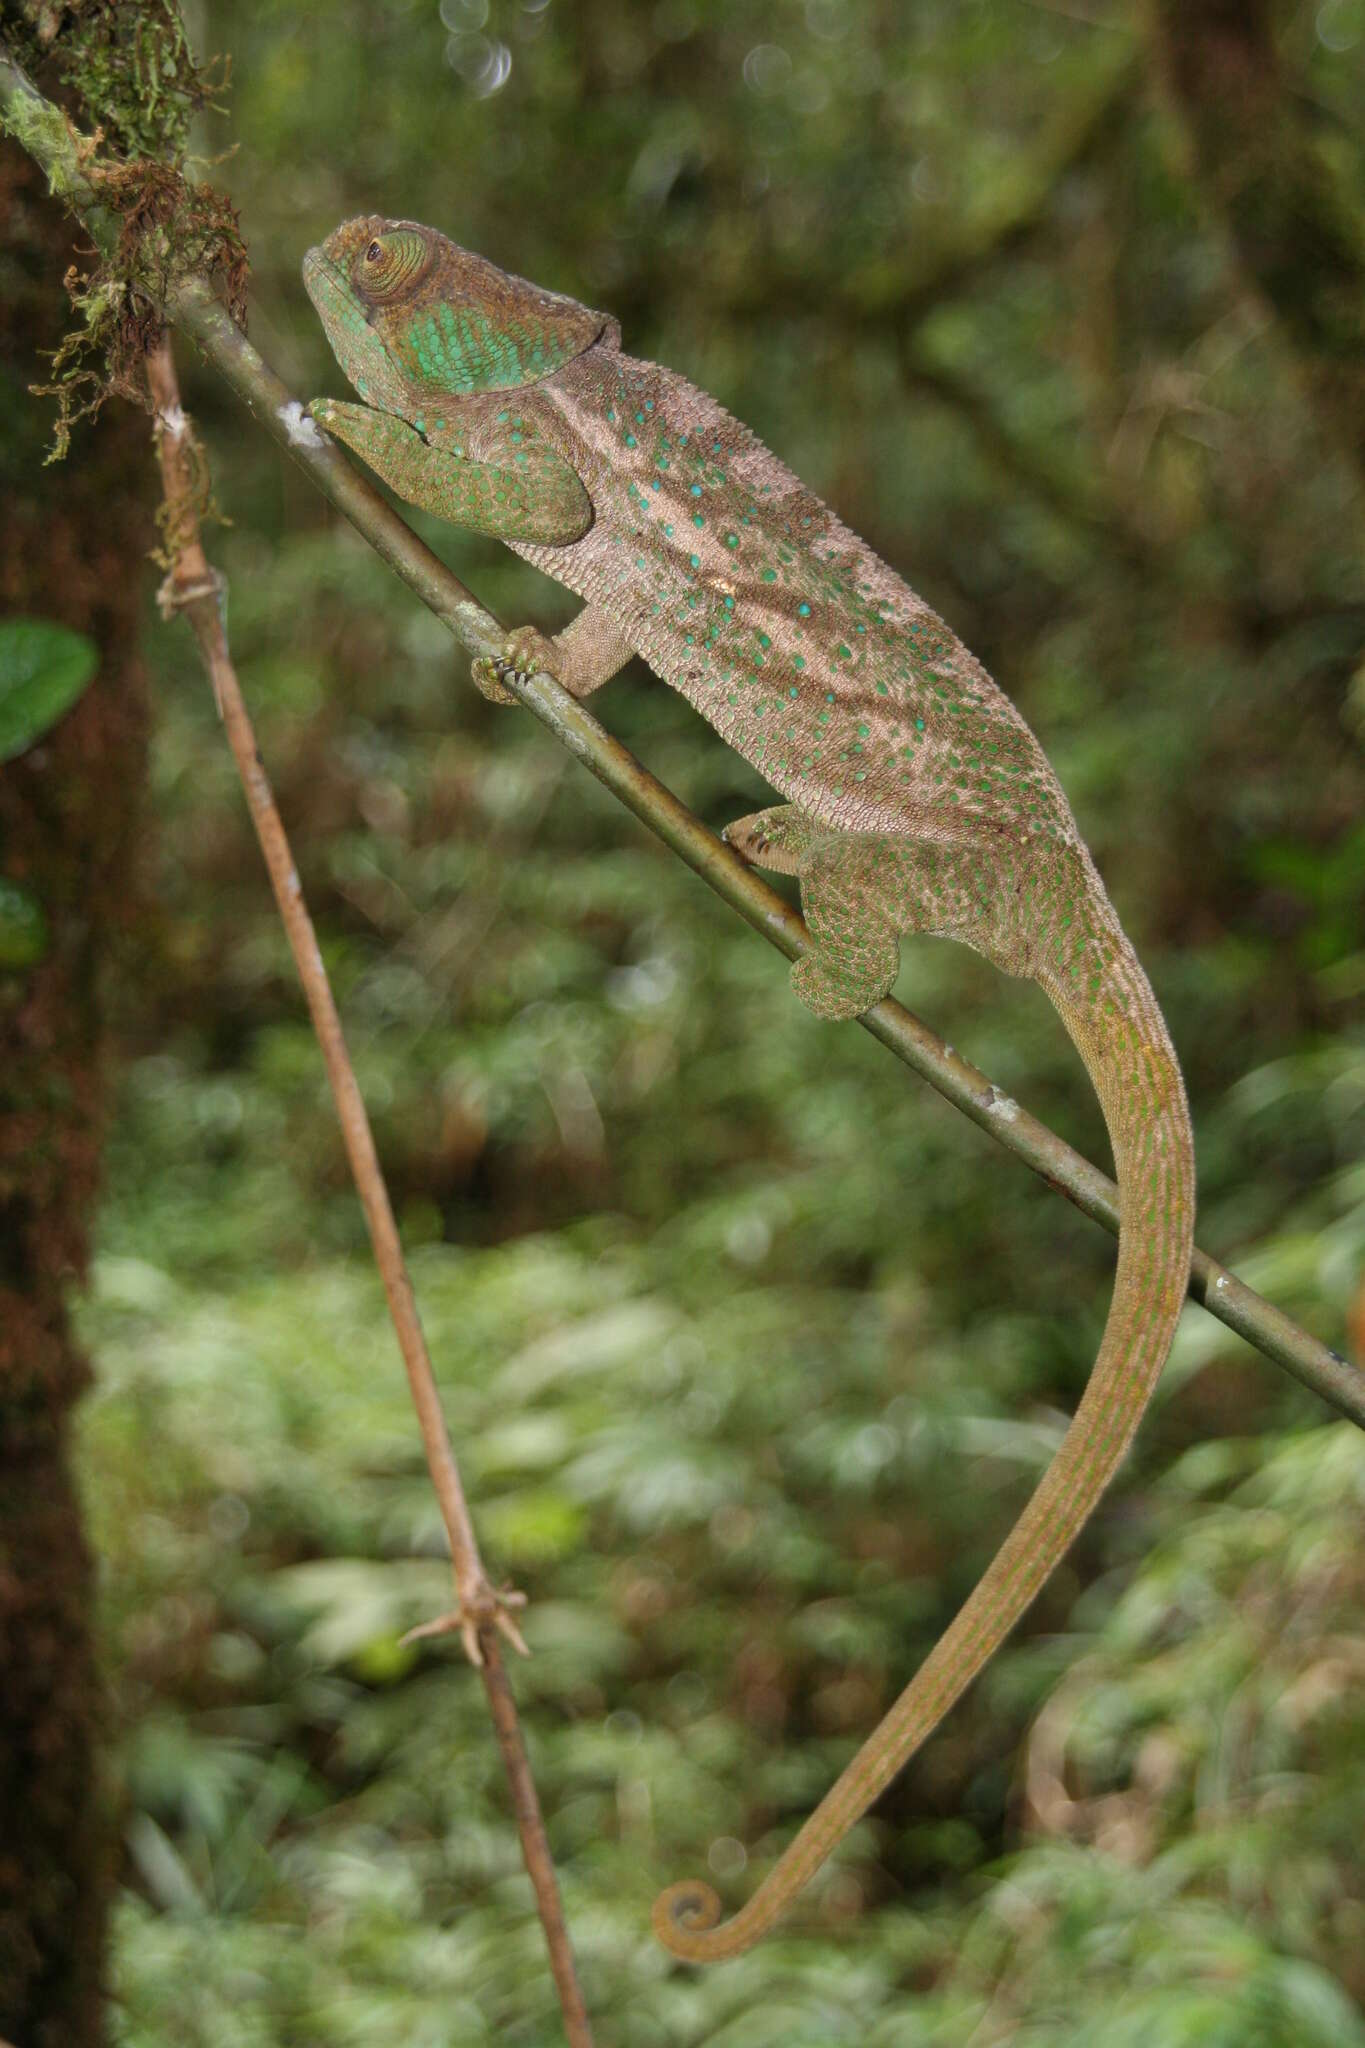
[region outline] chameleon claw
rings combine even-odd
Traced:
[[[513,692],[506,688],[501,676],[508,671],[508,665],[500,657],[478,657],[471,663],[471,675],[476,687],[485,698],[496,703],[511,704],[517,701]]]
[[[528,627],[510,635],[500,653],[477,658],[472,664],[472,675],[476,686],[485,697],[495,702],[508,703],[517,701],[513,692],[506,687],[509,679],[523,686],[544,669],[552,669],[553,651],[544,637],[534,628]]]

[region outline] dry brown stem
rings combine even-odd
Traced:
[[[509,1610],[524,1603],[524,1595],[494,1589],[484,1569],[445,1423],[431,1362],[365,1107],[346,1048],[341,1023],[280,815],[274,800],[229,649],[223,618],[222,580],[209,564],[200,537],[196,507],[202,479],[181,402],[169,340],[163,336],[146,359],[166,507],[165,530],[172,563],[158,598],[164,617],[183,612],[195,633],[237,767],[331,1085],[350,1167],[361,1200],[416,1410],[431,1478],[449,1538],[457,1596],[457,1609],[412,1630],[408,1639],[457,1631],[483,1679],[571,2048],[592,2048],[592,2037],[577,1980],[545,1830],[498,1639],[500,1633],[525,1655],[526,1647]]]

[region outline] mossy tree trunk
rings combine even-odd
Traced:
[[[112,939],[127,928],[135,809],[143,775],[145,717],[134,643],[151,533],[147,421],[115,404],[61,466],[41,466],[51,406],[28,395],[67,319],[61,277],[74,256],[70,232],[31,164],[13,147],[0,144],[0,614],[45,617],[89,633],[100,650],[98,677],[73,710],[25,754],[0,768],[0,872],[40,900],[51,932],[45,957],[25,971],[0,971],[0,1816],[0,2038],[21,2048],[91,2048],[103,2039],[104,1932],[114,1860],[97,1768],[102,1701],[92,1638],[92,1566],[69,1466],[70,1418],[89,1371],[70,1328],[66,1296],[84,1274],[101,1147],[103,1004]]]

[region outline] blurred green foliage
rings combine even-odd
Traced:
[[[816,1025],[788,996],[782,966],[529,724],[476,698],[448,639],[192,365],[187,392],[212,455],[234,644],[375,1120],[489,1564],[527,1588],[533,1661],[514,1672],[590,2006],[606,2043],[1342,2048],[1365,2039],[1360,1523],[1365,1443],[1193,1308],[1134,1458],[1035,1615],[767,1947],[708,1976],[673,1970],[645,1932],[653,1890],[697,1867],[742,1896],[920,1660],[987,1560],[1057,1440],[1103,1326],[1113,1248],[853,1033]],[[1158,84],[1136,6],[720,0],[393,0],[312,10],[239,0],[200,10],[199,49],[233,55],[232,123],[204,122],[255,260],[254,337],[303,394],[339,384],[297,279],[302,249],[355,210],[422,217],[512,269],[619,313],[629,348],[675,363],[747,419],[937,604],[1018,700],[1048,748],[1166,1008],[1189,1078],[1201,1163],[1200,1239],[1334,1344],[1365,1322],[1365,805],[1362,482],[1320,428],[1275,322],[1241,282]],[[209,698],[183,633],[148,629],[160,705],[149,869],[88,1338],[101,1367],[82,1437],[120,1726],[126,1881],[115,1969],[124,2048],[555,2042],[559,2027],[479,1688],[451,1654],[397,1639],[447,1598],[440,1532],[315,1052]],[[1101,1158],[1100,1117],[1046,1003],[945,944],[908,946],[901,992],[1013,1093]],[[753,807],[763,785],[638,667],[597,699],[604,720],[713,823]],[[1338,167],[1359,163],[1365,5],[1286,7],[1283,58]],[[562,596],[492,544],[428,528],[433,542],[506,620],[562,621]]]
[[[12,759],[37,742],[72,706],[92,680],[98,664],[97,648],[87,636],[42,619],[7,619],[0,622],[0,763]]]

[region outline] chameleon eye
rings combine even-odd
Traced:
[[[373,237],[355,265],[355,281],[371,301],[390,299],[415,280],[427,267],[429,252],[423,235],[415,229],[397,228]]]

